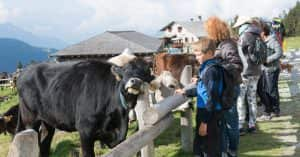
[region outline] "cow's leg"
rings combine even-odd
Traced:
[[[36,130],[38,124],[35,122],[36,116],[30,111],[29,111],[24,102],[23,98],[20,97],[19,100],[19,106],[18,121],[17,125],[16,132],[17,133],[23,130],[28,129],[35,129],[37,132],[37,128]]]
[[[42,129],[41,130],[39,134],[40,135],[39,139],[40,137],[40,156],[43,157],[48,157],[50,153],[51,142],[55,132],[55,128],[54,128],[47,124],[43,122],[44,125],[41,125],[42,128],[42,126],[46,127],[46,130]],[[43,132],[41,131],[46,131],[47,129],[47,134],[45,138],[43,139],[41,139],[41,136]]]
[[[23,124],[21,116],[20,109],[19,109],[17,124],[15,132],[15,134],[25,129],[25,128]]]
[[[94,139],[91,135],[91,133],[81,132],[79,132],[80,136],[81,145],[82,153],[83,157],[95,157],[94,150],[94,144],[95,140]]]

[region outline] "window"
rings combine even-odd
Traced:
[[[182,27],[178,27],[178,32],[181,33],[182,31]]]
[[[170,25],[168,28],[167,26],[167,31],[170,32],[172,32],[172,27]]]

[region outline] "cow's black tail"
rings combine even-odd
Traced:
[[[18,117],[16,131],[15,133],[17,133],[23,130],[25,130],[24,124],[23,124],[21,115],[20,106],[18,103],[19,107],[18,112]]]

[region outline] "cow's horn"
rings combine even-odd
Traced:
[[[12,115],[8,116],[4,116],[3,118],[5,123],[7,123],[11,121],[13,117]]]
[[[124,67],[123,66],[136,58],[137,57],[133,54],[131,52],[127,47],[120,55],[113,57],[108,60],[108,62],[112,63],[120,67]]]

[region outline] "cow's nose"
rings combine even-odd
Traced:
[[[131,84],[135,84],[136,83],[136,79],[131,79],[130,82]]]
[[[135,86],[140,86],[142,84],[142,80],[141,80],[137,78],[133,78],[129,80],[131,82],[129,83]]]
[[[173,88],[171,89],[175,88],[175,85],[169,85],[169,88]]]

